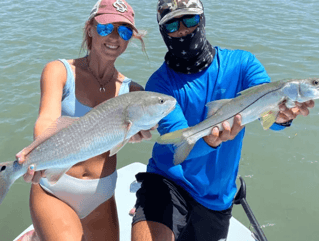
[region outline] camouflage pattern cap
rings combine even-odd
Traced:
[[[157,20],[159,24],[160,25],[179,15],[189,15],[202,14],[203,12],[203,6],[200,0],[159,0],[157,6]]]

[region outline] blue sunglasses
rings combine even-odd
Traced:
[[[179,30],[181,20],[187,28],[189,28],[193,27],[199,24],[201,18],[200,15],[186,15],[180,18],[174,18],[171,20],[165,23],[164,26],[167,33],[173,33]]]
[[[122,39],[126,41],[130,40],[133,34],[133,30],[129,27],[124,25],[121,25],[117,27],[117,31],[119,35]],[[96,29],[97,29],[97,33],[101,36],[106,36],[110,34],[111,34],[114,29],[115,28],[113,24],[109,23],[111,24],[102,25],[104,24],[97,24]]]

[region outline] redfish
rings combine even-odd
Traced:
[[[175,108],[176,100],[172,97],[166,95],[153,92],[143,91],[137,91],[122,95],[108,100],[98,105],[82,117],[77,118],[62,116],[29,146],[25,149],[26,153],[26,161],[20,165],[17,160],[12,162],[0,163],[0,204],[1,204],[11,185],[20,177],[25,173],[30,165],[34,165],[36,171],[45,170],[46,179],[52,184],[56,183],[63,174],[71,168],[75,164],[106,152],[110,150],[110,155],[116,154],[129,140],[134,135],[142,130],[148,130],[157,124],[161,119],[167,115]]]

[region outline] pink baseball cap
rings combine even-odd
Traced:
[[[89,22],[94,17],[96,21],[101,24],[106,24],[116,22],[124,22],[130,24],[135,31],[138,32],[138,31],[135,26],[134,21],[134,11],[130,5],[124,0],[98,0],[96,4],[94,6],[92,10],[88,19]]]

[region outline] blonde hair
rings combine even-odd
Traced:
[[[90,27],[94,25],[94,18],[93,18],[90,20],[86,21],[84,28],[83,39],[81,46],[81,50],[85,51],[86,49],[87,53],[88,55],[92,47],[92,37],[89,36],[89,31]],[[147,55],[143,38],[146,34],[146,31],[140,30],[142,31],[136,32],[134,29],[133,32],[132,38],[136,38],[136,39],[140,40],[142,47],[142,51]]]

